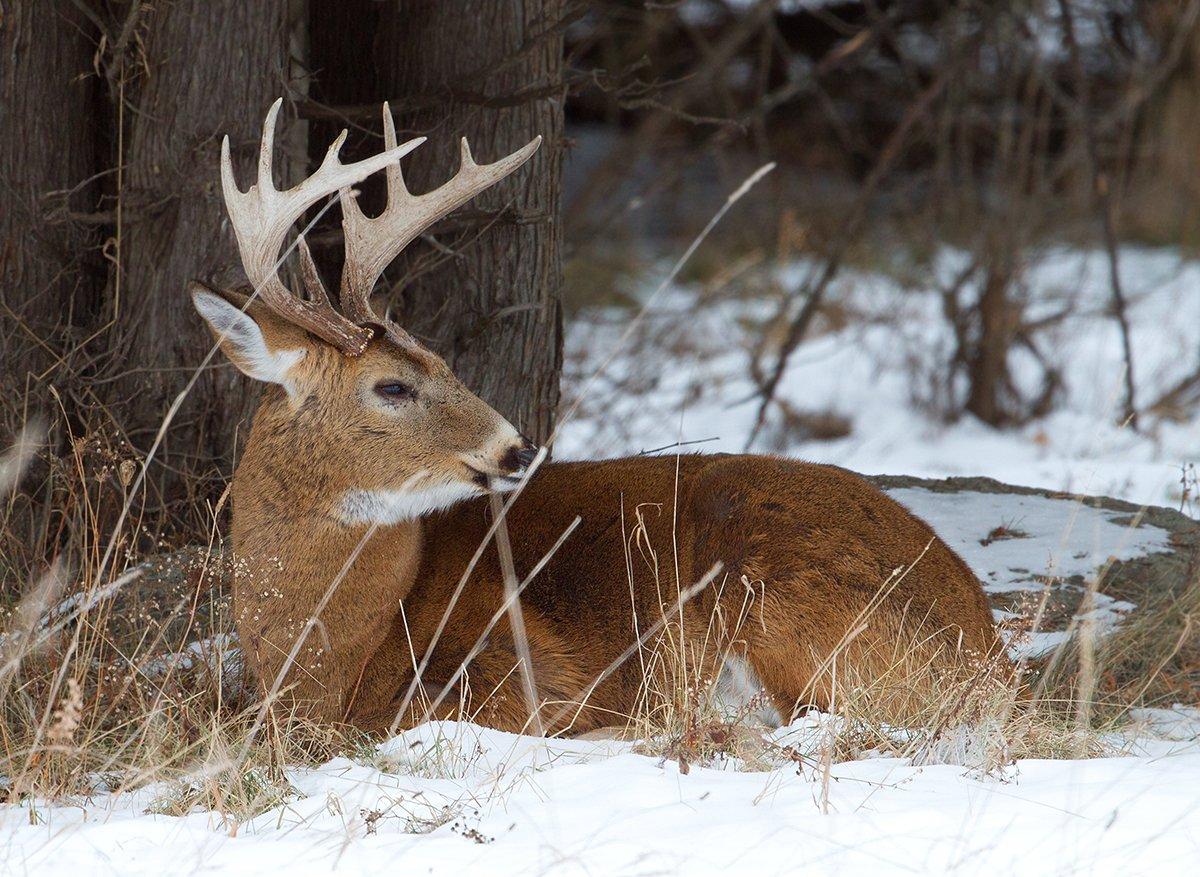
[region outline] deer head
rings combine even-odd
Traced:
[[[253,294],[214,290],[194,283],[192,299],[228,358],[244,373],[266,384],[255,426],[243,465],[272,456],[294,463],[288,477],[312,480],[312,490],[329,499],[328,511],[348,524],[393,523],[415,517],[481,493],[511,489],[532,460],[536,449],[509,422],[468,390],[441,359],[385,315],[374,311],[370,296],[380,275],[401,250],[428,227],[523,164],[538,148],[541,137],[493,164],[477,165],[464,138],[459,172],[447,183],[426,195],[413,195],[406,189],[398,161],[424,141],[422,137],[398,145],[390,110],[384,105],[385,150],[374,157],[344,165],[337,156],[347,133],[334,140],[317,172],[291,190],[276,190],[272,175],[273,136],[281,101],[276,101],[265,119],[256,183],[242,193],[234,177],[227,136],[222,145],[221,171],[224,199]],[[336,309],[321,279],[302,234],[297,243],[304,297],[286,288],[278,273],[279,254],[289,229],[311,205],[336,192],[342,204],[345,258]],[[379,170],[386,170],[388,205],[380,216],[368,219],[357,206],[353,185]]]

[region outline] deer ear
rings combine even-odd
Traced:
[[[289,371],[305,356],[304,347],[281,349],[268,344],[264,331],[257,320],[244,310],[245,302],[240,300],[241,307],[228,297],[194,281],[189,289],[196,309],[205,320],[227,358],[244,373],[254,379],[283,386],[291,395],[294,391],[294,381],[289,379]]]

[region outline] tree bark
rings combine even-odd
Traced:
[[[985,423],[997,427],[1005,425],[1008,416],[1002,404],[1002,392],[1009,375],[1008,362],[1010,343],[1010,306],[1008,300],[1008,286],[1010,279],[1006,271],[992,265],[987,268],[984,278],[984,288],[977,308],[979,325],[976,343],[968,358],[969,394],[964,408]]]
[[[89,76],[95,43],[90,26],[68,0],[11,0],[0,6],[0,327],[0,391],[5,395],[4,415],[14,415],[15,422],[0,424],[0,433],[19,428],[27,412],[47,407],[51,400],[39,391],[35,375],[53,383],[72,373],[73,356],[96,315],[97,285],[93,260],[96,234],[68,219],[68,210],[93,210],[96,191],[92,181],[97,169],[97,136],[95,120],[95,78]]]
[[[466,135],[478,162],[495,161],[541,134],[543,145],[526,166],[479,196],[433,231],[437,247],[421,241],[411,247],[396,276],[403,285],[404,325],[444,357],[462,381],[537,442],[548,440],[554,427],[562,359],[561,267],[561,188],[564,86],[561,19],[563,0],[394,0],[381,5],[374,51],[381,97],[392,100],[399,131],[429,138],[405,163],[406,179],[414,192],[426,191],[445,182],[458,170],[458,139]]]
[[[117,263],[110,279],[114,380],[108,386],[108,402],[124,411],[131,442],[143,452],[149,448],[169,406],[213,344],[186,295],[186,283],[193,278],[226,284],[241,276],[235,241],[224,212],[219,179],[220,140],[228,133],[243,189],[249,184],[265,111],[287,89],[287,0],[174,0],[145,8],[144,57],[138,59],[124,96],[129,108],[114,120],[125,148],[121,197],[123,220]],[[236,438],[242,435],[255,395],[244,378],[218,357],[200,378],[174,420],[156,457],[169,495],[184,482],[170,473],[230,472]],[[276,150],[288,141],[280,133]],[[276,167],[287,167],[277,154]]]
[[[1200,100],[1200,24],[1195,13],[1183,16],[1175,4],[1146,4],[1142,12],[1143,20],[1157,45],[1167,47],[1179,40],[1180,57],[1166,80],[1149,99],[1142,113],[1131,183],[1126,187],[1125,196],[1130,202],[1123,224],[1126,232],[1155,242],[1174,243],[1181,242],[1193,248],[1200,239],[1200,130],[1195,121],[1196,108]]]

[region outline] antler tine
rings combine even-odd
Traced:
[[[451,180],[427,194],[414,196],[408,191],[398,164],[389,166],[387,173],[387,207],[378,217],[371,219],[362,214],[353,191],[344,188],[340,193],[345,241],[345,258],[340,291],[342,309],[359,321],[378,320],[370,307],[370,295],[377,280],[389,263],[414,239],[436,222],[478,194],[512,173],[530,158],[540,145],[542,137],[538,136],[527,145],[494,163],[479,165],[473,160],[466,138],[461,139],[461,168]],[[396,148],[396,136],[389,106],[385,103],[383,108],[385,149],[414,147],[425,141],[419,137]]]
[[[263,303],[276,313],[351,354],[361,353],[372,334],[371,328],[357,325],[336,312],[326,300],[306,301],[296,297],[284,286],[277,273],[278,255],[289,228],[312,205],[323,197],[351,186],[373,173],[395,163],[417,145],[407,143],[361,161],[343,165],[339,158],[339,151],[346,137],[345,130],[333,142],[317,171],[295,187],[283,191],[275,189],[272,173],[275,126],[282,99],[278,99],[266,115],[260,147],[257,182],[243,193],[238,186],[233,170],[228,136],[222,141],[221,162],[222,189],[227,210],[234,229],[244,269]],[[303,265],[307,285],[309,265]]]
[[[389,244],[387,229],[379,226],[404,200],[412,198],[404,182],[398,161],[386,168],[387,206],[383,214],[373,220],[367,218],[358,206],[356,194],[347,188],[338,193],[343,213],[344,246],[345,250],[340,297],[341,305],[345,313],[359,323],[378,322],[379,318],[370,306],[370,293],[380,273],[403,247],[404,242],[389,256],[385,255]],[[382,108],[385,150],[398,148],[395,127],[389,103],[385,101]],[[369,281],[369,285],[361,295],[356,292],[365,282],[365,273],[382,261]],[[425,136],[406,141],[405,145],[414,149],[426,141]]]
[[[309,296],[309,300],[312,301],[320,307],[334,310],[329,294],[321,278],[310,249],[304,236],[300,234],[297,243],[300,259],[302,281]]]

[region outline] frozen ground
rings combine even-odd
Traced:
[[[630,743],[546,742],[456,724],[430,725],[384,744],[373,758],[337,759],[317,769],[292,772],[293,800],[239,826],[226,823],[210,812],[178,818],[145,813],[167,789],[151,788],[117,798],[101,793],[68,807],[25,804],[0,810],[0,871],[17,874],[307,874],[344,873],[536,875],[797,874],[1189,874],[1200,857],[1200,755],[1196,712],[1155,710],[1144,715],[1146,735],[1117,757],[1079,761],[1022,761],[990,777],[958,764],[915,766],[897,759],[876,758],[833,765],[826,778],[816,761],[789,762],[769,772],[739,772],[733,763],[681,773],[675,763],[632,753]],[[803,754],[817,753],[824,719],[814,717],[774,735]]]
[[[1035,604],[1050,580],[1053,588],[1078,588],[1069,579],[1089,580],[1111,560],[1129,560],[1172,550],[1168,531],[1144,522],[1134,526],[1127,514],[1081,504],[1072,499],[1016,494],[1000,494],[966,491],[949,494],[916,488],[891,489],[887,493],[922,517],[972,568],[991,597],[1027,592]],[[1009,647],[1013,655],[1042,655],[1060,646],[1068,637],[1065,618],[1056,624],[1047,624]],[[1098,634],[1108,633],[1136,606],[1097,592],[1089,618]],[[999,621],[1011,614],[996,608],[994,613]]]
[[[825,325],[796,351],[778,396],[796,411],[832,413],[849,420],[850,434],[831,441],[813,441],[780,429],[777,409],[766,432],[753,449],[837,464],[865,473],[925,476],[986,475],[1007,483],[1112,496],[1135,502],[1180,507],[1182,464],[1200,461],[1200,414],[1185,423],[1147,417],[1142,434],[1119,425],[1124,369],[1117,326],[1106,313],[1108,286],[1100,253],[1051,252],[1029,266],[1026,296],[1034,319],[1070,308],[1074,313],[1038,334],[1041,350],[1062,372],[1064,392],[1054,413],[1019,428],[999,432],[969,417],[947,424],[930,412],[948,390],[937,383],[951,343],[937,290],[927,280],[904,283],[893,273],[848,272],[836,284],[827,300],[847,316],[842,326]],[[612,309],[591,311],[573,325],[567,341],[569,370],[565,399],[584,398],[577,415],[562,429],[556,448],[562,457],[616,456],[689,441],[688,450],[743,451],[757,411],[747,367],[752,325],[772,316],[776,306],[767,299],[701,304],[695,289],[670,287],[650,303],[643,322],[624,345],[618,343],[632,312]],[[1122,252],[1122,274],[1132,305],[1134,369],[1140,401],[1147,402],[1200,365],[1200,264],[1181,261],[1173,252],[1131,249]],[[775,271],[778,286],[793,289],[813,266],[800,262]],[[933,272],[944,283],[961,270],[962,255],[947,251]],[[1030,389],[1037,376],[1033,361],[1018,354],[1013,361],[1016,380]],[[601,376],[589,385],[586,379],[611,356]],[[1185,511],[1200,515],[1194,501]]]

